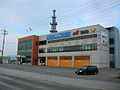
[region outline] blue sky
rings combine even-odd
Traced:
[[[120,27],[120,0],[0,0],[0,28],[1,29],[7,28],[5,29],[8,31],[8,35],[6,37],[6,42],[5,46],[4,55],[16,55],[17,47],[17,39],[21,37],[32,35],[44,35],[49,33],[50,27],[49,23],[51,22],[52,11],[54,8],[58,11],[56,12],[57,16],[57,23],[58,21],[57,30],[60,31],[69,30],[75,28],[87,26],[87,25],[100,24],[105,27],[113,26]],[[2,38],[2,34],[1,34],[0,35],[0,48],[1,50]],[[33,30],[29,32],[27,31],[30,26],[32,29]],[[0,31],[0,34],[1,32],[1,30]]]

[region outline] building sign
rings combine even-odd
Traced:
[[[85,34],[89,33],[89,30],[84,30],[80,31],[81,34]]]
[[[68,37],[72,34],[69,32],[64,32],[62,33],[55,34],[49,35],[47,36],[47,40],[52,39],[60,38],[64,37]]]
[[[106,32],[102,32],[101,35],[101,42],[103,46],[108,46],[108,34]]]
[[[18,55],[15,57],[20,58],[26,58],[26,56]]]
[[[77,30],[73,32],[72,31],[72,35],[84,34],[91,33],[95,32],[97,29],[95,28],[93,28],[89,30],[83,30],[79,31],[81,30]]]
[[[94,28],[90,29],[91,32],[95,32],[96,30],[96,28]]]
[[[77,30],[72,33],[74,35],[78,35],[79,34],[79,30]]]

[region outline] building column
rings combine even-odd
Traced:
[[[45,64],[47,67],[47,57],[46,55],[46,60]]]
[[[72,56],[72,67],[74,67],[74,56]]]
[[[58,56],[58,61],[57,65],[59,68],[60,64],[60,56]]]

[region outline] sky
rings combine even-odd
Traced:
[[[8,31],[8,35],[6,35],[4,54],[5,55],[16,55],[17,53],[17,42],[18,38],[19,38],[31,35],[44,35],[49,34],[51,18],[52,16],[52,11],[55,7],[56,10],[57,22],[58,23],[57,28],[58,31],[70,30],[71,29],[78,28],[91,25],[98,24],[99,24],[105,27],[114,26],[115,26],[120,29],[120,0],[0,0],[0,51],[2,47],[3,34],[2,36],[1,32],[2,34],[2,29],[6,29]],[[32,31],[28,31],[29,26],[31,29],[32,27]]]

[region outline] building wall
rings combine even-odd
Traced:
[[[116,56],[115,54],[116,59],[116,63],[114,64],[116,64],[116,68],[120,68],[120,44],[119,31],[117,28],[113,28],[115,29],[115,37],[116,35],[115,42],[115,47],[116,53],[115,51]]]
[[[114,40],[114,44],[110,44],[110,48],[114,48],[114,54],[109,54],[110,56],[110,61],[113,61],[114,64],[115,65],[110,67],[114,68],[112,67],[116,68],[120,68],[120,48],[119,47],[120,43],[120,39],[119,34],[120,36],[119,31],[116,27],[110,27],[108,28],[107,28],[109,32],[109,36],[110,40],[112,37]]]
[[[38,63],[38,46],[39,36],[38,36],[32,35],[34,36],[30,36],[21,38],[18,39],[18,43],[26,40],[32,40],[32,47],[31,60],[31,64],[33,65],[37,65]],[[17,55],[18,55],[18,54],[17,53]]]

